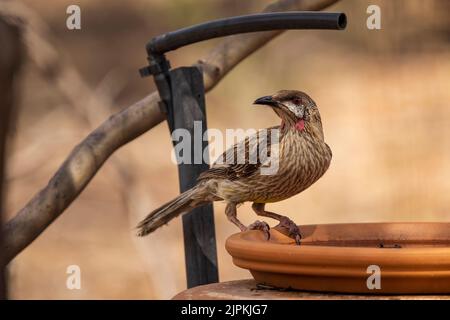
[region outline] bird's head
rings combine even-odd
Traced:
[[[294,128],[300,131],[302,131],[309,128],[321,127],[321,120],[319,111],[314,101],[306,93],[295,90],[281,90],[273,95],[265,96],[255,100],[254,104],[270,106],[282,120],[282,127]]]

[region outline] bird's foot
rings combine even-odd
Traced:
[[[280,221],[278,225],[274,227],[277,230],[295,240],[296,244],[300,246],[301,238],[302,238],[299,227],[296,225],[294,221],[287,217],[283,217],[278,221]]]
[[[247,229],[248,230],[260,230],[263,232],[266,239],[267,240],[271,239],[270,238],[270,227],[267,222],[256,220],[258,221],[256,221],[248,226]]]

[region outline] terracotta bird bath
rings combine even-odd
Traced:
[[[450,223],[360,223],[350,224],[305,225],[300,227],[303,238],[301,246],[295,245],[294,241],[275,230],[271,229],[271,239],[267,242],[260,231],[250,231],[232,235],[226,242],[226,248],[232,256],[235,265],[249,270],[258,283],[277,288],[287,288],[311,291],[347,293],[392,294],[437,294],[450,293]],[[370,277],[374,275],[379,270],[379,288],[373,286]]]

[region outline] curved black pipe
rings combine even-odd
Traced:
[[[235,34],[262,31],[289,29],[328,29],[341,30],[345,28],[347,23],[346,15],[342,13],[318,12],[282,12],[254,14],[221,19],[204,23],[181,29],[154,37],[147,45],[147,51],[149,55],[160,54],[197,42],[219,37]]]

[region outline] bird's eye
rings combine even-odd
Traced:
[[[299,98],[294,98],[292,101],[294,104],[299,105],[301,102]]]

